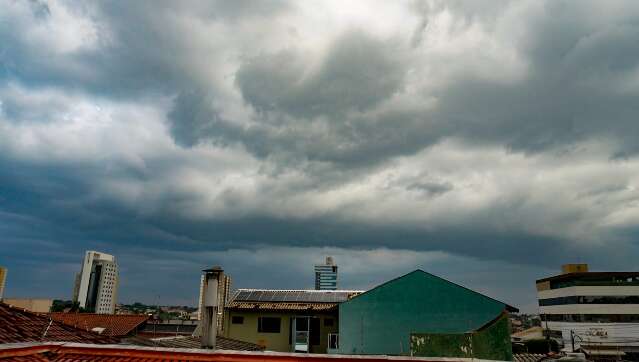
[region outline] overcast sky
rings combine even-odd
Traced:
[[[200,269],[221,264],[234,279],[234,287],[313,288],[312,265],[332,254],[340,268],[340,288],[365,289],[419,267],[529,311],[536,311],[534,279],[556,274],[564,262],[587,262],[595,270],[636,270],[639,250],[639,9],[638,1],[265,1],[127,1],[113,2],[0,0],[0,264],[9,267],[6,296],[70,298],[85,249],[115,254],[121,270],[120,302],[196,304]]]

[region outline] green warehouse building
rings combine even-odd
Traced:
[[[339,305],[339,354],[371,354],[404,355],[435,357],[469,357],[496,360],[512,360],[512,354],[508,313],[519,311],[506,304],[421,270],[417,270],[385,283]]]

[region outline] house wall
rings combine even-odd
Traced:
[[[257,312],[249,311],[226,310],[225,329],[223,334],[225,337],[253,343],[263,346],[269,351],[290,352],[292,349],[291,342],[291,320],[295,315],[304,316],[320,317],[320,345],[310,345],[310,353],[326,353],[328,342],[328,333],[338,333],[338,319],[336,313],[326,314],[318,314],[299,312],[269,312],[261,311]],[[258,333],[258,317],[281,317],[280,333]],[[244,317],[243,324],[232,324],[232,316],[240,316]],[[324,326],[324,320],[328,318],[333,319],[333,326]]]
[[[513,359],[511,343],[508,324],[508,319],[505,314],[488,326],[472,333],[456,334],[415,334],[411,335],[411,356],[430,357],[448,357],[475,358],[487,360],[508,361]]]
[[[340,305],[339,310],[340,321],[339,326],[339,354],[375,354],[406,355],[410,353],[410,335],[417,333],[437,333],[460,334],[475,330],[496,319],[507,306],[502,303],[440,278],[422,271],[415,271],[371,290]]]

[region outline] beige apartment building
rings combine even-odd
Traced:
[[[16,307],[28,310],[29,311],[37,313],[49,313],[52,305],[52,299],[32,298],[3,298],[3,303]]]

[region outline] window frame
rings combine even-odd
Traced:
[[[258,333],[267,333],[276,334],[281,333],[281,324],[282,318],[280,317],[276,317],[266,316],[264,317],[258,317],[257,330]],[[268,323],[265,327],[265,320],[267,321],[269,320],[274,323],[276,319],[277,321],[277,328],[264,328],[267,327],[274,327],[275,325],[276,324],[268,325]]]

